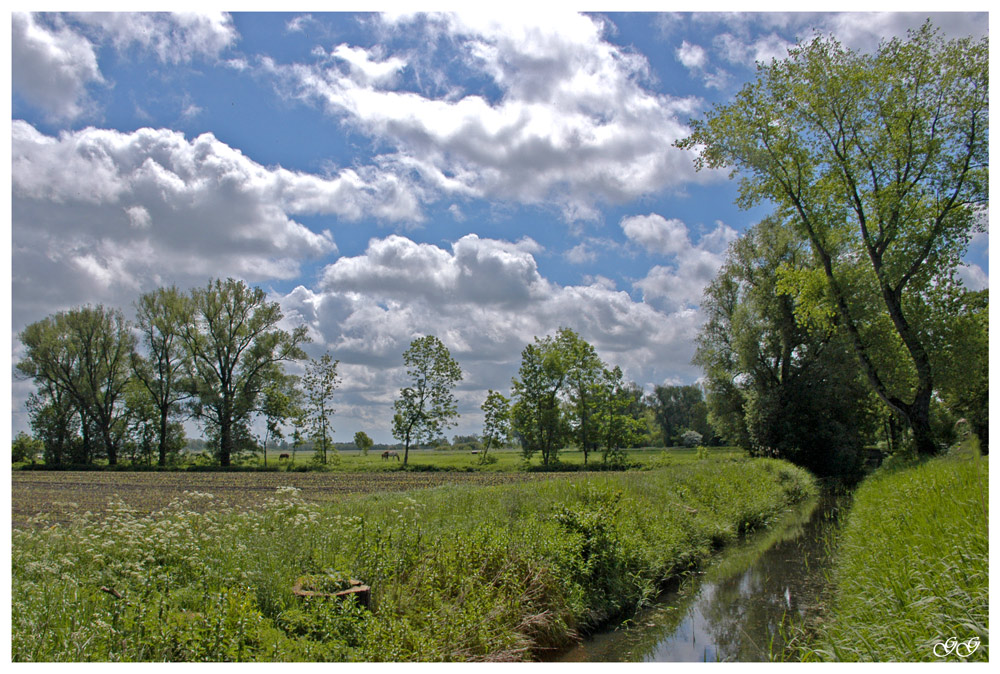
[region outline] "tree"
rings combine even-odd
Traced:
[[[511,409],[512,429],[521,444],[524,457],[529,460],[536,452],[541,452],[544,466],[556,461],[560,446],[569,434],[569,429],[560,407],[560,397],[567,375],[567,366],[557,342],[550,335],[543,339],[535,338],[535,343],[527,345],[522,352],[522,359],[517,378],[512,379],[512,395],[514,402]]]
[[[36,456],[44,451],[44,445],[41,440],[34,438],[21,430],[12,441],[12,462],[16,463],[30,460],[33,464]]]
[[[570,423],[577,441],[584,454],[584,465],[587,464],[589,451],[599,444],[594,432],[592,419],[604,370],[604,365],[593,346],[581,338],[573,331],[567,328],[561,328],[557,333],[555,347],[560,351],[563,365],[566,369],[565,385],[569,405],[573,413]]]
[[[675,386],[659,386],[654,386],[654,391],[650,398],[650,404],[654,411],[655,417],[663,432],[664,441],[667,446],[673,446],[679,443],[680,437],[684,430],[693,429],[697,422],[698,405],[704,401],[701,390],[697,385]]]
[[[602,372],[602,379],[597,390],[596,401],[595,427],[603,449],[602,458],[605,465],[609,462],[617,464],[623,463],[625,459],[624,449],[633,445],[643,424],[641,420],[634,415],[634,405],[635,399],[632,387],[623,380],[623,373],[618,365],[612,369],[604,368]]]
[[[731,104],[714,107],[705,120],[692,122],[693,134],[677,143],[680,148],[701,149],[696,168],[729,168],[741,176],[739,204],[745,208],[767,199],[777,205],[779,217],[787,218],[810,245],[819,263],[810,283],[798,285],[813,291],[799,296],[799,312],[814,319],[835,317],[876,396],[910,426],[917,451],[928,455],[938,450],[930,427],[929,412],[935,377],[930,345],[933,319],[925,310],[934,291],[952,285],[952,272],[960,262],[972,233],[984,230],[988,196],[988,47],[986,38],[944,41],[928,23],[905,39],[883,42],[875,54],[867,55],[845,49],[833,39],[818,38],[792,49],[787,59],[759,66],[757,79],[744,87]]]
[[[941,344],[931,352],[939,363],[936,370],[939,391],[944,402],[957,418],[965,419],[971,431],[977,435],[982,453],[988,453],[989,363],[989,304],[988,289],[976,292],[958,293],[948,299],[948,305],[943,313],[950,318],[941,327]]]
[[[698,337],[695,362],[704,368],[711,421],[728,440],[756,456],[779,456],[824,475],[849,470],[869,432],[870,395],[844,336],[833,328],[810,330],[796,319],[796,297],[778,290],[780,272],[810,267],[814,262],[807,244],[799,240],[793,231],[777,219],[764,219],[731,245],[725,264],[706,291],[702,307],[708,317]]]
[[[414,443],[428,442],[453,424],[452,420],[458,417],[455,399],[451,390],[462,378],[461,368],[441,341],[432,334],[413,340],[402,356],[413,385],[401,388],[398,399],[394,403],[393,436],[404,444],[404,465],[407,464],[409,446]]]
[[[211,281],[206,288],[193,290],[190,298],[193,320],[185,327],[183,338],[190,354],[192,390],[195,396],[192,407],[194,414],[207,423],[218,438],[218,455],[221,466],[230,466],[233,452],[249,441],[249,419],[265,386],[280,373],[280,363],[306,357],[299,345],[308,340],[305,326],[300,326],[289,333],[277,327],[283,316],[278,302],[267,302],[263,291],[231,278]]]
[[[364,456],[367,456],[369,449],[373,446],[373,441],[364,431],[359,431],[355,433],[354,438],[355,445],[359,448]]]
[[[183,333],[192,320],[189,300],[174,286],[167,288],[161,288],[141,296],[136,304],[136,320],[149,358],[134,355],[132,365],[135,376],[147,390],[157,412],[157,436],[158,462],[160,466],[166,465],[169,443],[170,415],[178,411],[179,404],[190,395],[190,387],[183,379],[186,372],[190,371],[189,355],[183,340]]]
[[[340,380],[337,371],[339,360],[333,360],[329,353],[325,353],[319,360],[311,359],[307,365],[303,381],[306,407],[314,444],[323,464],[327,463],[329,450],[333,446],[332,437],[331,419],[334,413],[332,398]]]
[[[296,413],[297,399],[299,392],[296,386],[297,377],[290,375],[279,374],[266,384],[262,393],[261,402],[258,413],[264,417],[265,425],[265,431],[262,442],[263,464],[267,467],[267,449],[268,441],[281,441],[284,437],[282,429],[285,422]]]
[[[35,435],[44,445],[43,459],[46,464],[61,465],[72,458],[82,443],[79,436],[80,424],[79,412],[73,405],[68,395],[51,382],[41,384],[38,392],[29,395],[26,405],[29,416],[31,429]]]
[[[26,327],[19,337],[26,350],[26,357],[16,365],[20,374],[34,379],[41,389],[51,392],[57,390],[73,405],[80,416],[83,441],[84,460],[89,461],[94,455],[94,440],[98,441],[111,466],[117,464],[118,456],[117,426],[121,423],[125,412],[120,402],[129,378],[131,358],[136,341],[121,311],[98,306],[73,309],[45,318]]]
[[[495,447],[502,447],[507,441],[510,435],[511,425],[509,400],[499,392],[490,389],[486,399],[480,408],[484,414],[483,441],[483,450],[479,461],[485,464],[488,451]]]

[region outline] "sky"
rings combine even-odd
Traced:
[[[160,286],[203,287],[213,278],[235,277],[264,289],[284,309],[284,326],[308,325],[312,358],[327,352],[340,361],[341,384],[335,398],[335,441],[349,441],[361,429],[380,442],[391,442],[391,404],[407,381],[401,355],[415,337],[434,333],[462,366],[464,378],[455,391],[461,418],[448,435],[481,432],[481,406],[490,388],[508,394],[524,346],[565,326],[573,329],[647,391],[659,384],[691,384],[702,375],[692,363],[703,291],[723,263],[727,246],[770,211],[764,206],[743,212],[734,205],[735,187],[725,172],[694,170],[693,155],[673,146],[690,132],[690,120],[727,101],[755,75],[755,63],[783,57],[796,40],[829,33],[849,47],[865,51],[930,19],[950,37],[987,35],[987,13],[577,13],[541,6],[504,13],[12,13],[11,17],[11,359],[20,359],[19,330],[49,314],[90,303],[120,307],[130,316],[138,296]],[[974,290],[988,285],[988,233],[974,238],[960,276]],[[29,429],[23,402],[34,385],[11,376],[12,432]]]

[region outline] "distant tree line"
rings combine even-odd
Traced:
[[[295,453],[308,450],[318,463],[336,462],[338,447],[356,447],[366,453],[374,444],[364,432],[356,433],[354,443],[333,443],[333,397],[340,382],[338,362],[328,354],[307,361],[301,378],[284,372],[287,362],[306,359],[302,346],[308,339],[304,325],[289,331],[277,327],[283,317],[278,303],[267,301],[263,290],[229,278],[184,293],[171,286],[142,295],[135,304],[135,321],[128,321],[121,310],[98,305],[68,309],[29,325],[18,335],[25,349],[15,371],[37,385],[27,404],[33,436],[18,437],[14,454],[33,457],[40,450],[47,465],[82,465],[96,462],[169,465],[185,450],[210,453],[220,466],[229,466],[239,456],[261,452],[266,466],[268,445]],[[485,420],[483,436],[456,437],[456,443],[482,452],[484,462],[490,450],[518,441],[527,459],[539,452],[545,465],[555,462],[560,447],[575,445],[588,457],[599,450],[604,460],[620,461],[624,449],[632,446],[671,443],[710,441],[715,436],[707,422],[707,410],[698,387],[659,387],[648,397],[637,384],[624,382],[620,368],[604,365],[591,345],[565,327],[554,337],[539,339],[524,349],[519,377],[514,379],[511,400],[492,389],[483,405]],[[403,357],[411,383],[400,390],[391,427],[406,464],[410,447],[448,446],[442,432],[458,418],[453,390],[463,373],[444,345],[432,334],[413,340]],[[205,440],[185,438],[183,421],[194,419],[204,431]]]

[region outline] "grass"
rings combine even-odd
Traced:
[[[145,515],[119,502],[100,515],[75,515],[67,522],[48,523],[43,516],[12,532],[12,660],[17,661],[385,661],[524,660],[569,645],[577,635],[632,612],[655,594],[665,581],[694,567],[742,532],[767,525],[794,502],[815,492],[814,480],[805,472],[781,461],[705,457],[647,471],[571,475],[493,486],[451,485],[402,493],[378,493],[325,503],[308,503],[297,489],[282,488],[254,509],[219,506],[209,494],[189,492],[160,511]],[[290,590],[300,576],[356,578],[371,586],[371,611],[353,601],[295,597]]]
[[[951,455],[914,465],[881,470],[865,480],[855,493],[852,506],[838,541],[834,575],[835,595],[827,622],[800,656],[806,660],[865,661],[988,661],[988,461],[980,456],[973,440]],[[942,658],[935,654],[935,645],[952,637],[963,643],[975,637],[981,644],[970,656],[965,648],[960,656],[953,651]]]
[[[547,467],[543,466],[539,456],[525,462],[519,449],[507,448],[488,452],[489,462],[481,461],[482,455],[459,450],[410,449],[407,467],[394,459],[382,460],[380,451],[372,450],[366,455],[357,450],[330,452],[326,466],[313,461],[313,452],[298,452],[293,459],[281,459],[284,450],[268,450],[266,471],[390,472],[403,470],[420,471],[509,472],[600,470],[605,468],[599,452],[591,452],[585,466],[583,452],[574,448],[563,449],[559,453],[559,461]],[[643,467],[696,460],[700,449],[677,447],[647,447],[624,450],[628,467]],[[220,470],[208,462],[191,463],[192,456],[188,455],[189,462],[159,470],[156,466],[136,466],[120,465],[112,471],[151,470],[157,472],[168,472],[190,470]],[[244,459],[229,470],[265,470],[261,454]],[[744,454],[740,449],[728,447],[700,448],[701,452],[717,457],[736,457]],[[44,469],[43,465],[14,464],[15,473],[24,468]],[[106,465],[96,464],[88,468],[99,471],[109,469]]]

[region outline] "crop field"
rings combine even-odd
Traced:
[[[274,472],[115,472],[81,471],[13,471],[12,476],[12,523],[14,527],[30,526],[35,517],[43,514],[46,523],[70,520],[72,515],[90,512],[99,515],[106,512],[111,502],[120,500],[139,514],[147,514],[162,509],[188,491],[212,495],[213,499],[199,499],[202,507],[230,507],[244,508],[257,506],[280,487],[295,487],[304,501],[317,504],[339,500],[346,495],[404,491],[453,484],[486,486],[551,478],[558,473],[440,472],[318,473]]]

